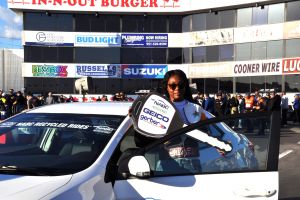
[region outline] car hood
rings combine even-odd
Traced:
[[[0,199],[12,200],[29,199],[39,199],[59,188],[64,185],[71,179],[72,175],[60,176],[28,176],[10,175],[6,175],[0,174],[0,186],[1,190],[0,195]]]

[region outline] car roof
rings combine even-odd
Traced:
[[[89,114],[110,115],[117,115],[126,116],[130,107],[132,104],[132,102],[77,102],[73,103],[63,103],[53,104],[35,108],[35,109],[30,110],[26,113],[51,113],[70,114]]]

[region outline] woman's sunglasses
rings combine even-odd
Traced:
[[[173,90],[175,90],[177,87],[177,85],[179,89],[184,89],[185,88],[185,84],[183,83],[176,84],[174,83],[172,84],[168,84],[168,87]]]

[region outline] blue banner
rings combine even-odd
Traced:
[[[167,71],[168,71],[168,66],[166,65],[122,65],[122,78],[138,78],[157,79],[162,79]]]
[[[121,78],[121,66],[119,65],[76,65],[76,76],[86,76],[102,78]]]
[[[124,47],[168,47],[168,34],[122,34],[121,37],[122,42],[121,46]]]

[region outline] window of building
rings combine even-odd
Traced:
[[[106,20],[105,18],[107,17],[98,15],[97,16],[91,15],[89,15],[89,19],[88,19],[89,21],[85,22],[91,25],[90,26],[90,30],[88,31],[93,32],[105,32],[106,28]]]
[[[52,63],[57,62],[58,62],[58,47],[44,47],[43,49],[42,47],[43,55],[43,62],[49,63],[54,62]]]
[[[192,15],[192,31],[199,31],[206,30],[206,22],[207,22],[206,18],[206,14],[202,13],[200,14],[196,14]]]
[[[120,62],[120,48],[98,48],[88,47],[80,48],[82,47],[79,47],[75,48],[75,63],[88,63],[107,64],[119,64]]]
[[[220,28],[227,28],[236,27],[236,10],[230,10],[226,11],[221,11],[218,13],[220,16]]]
[[[211,13],[207,13],[206,16],[206,30],[217,29],[219,29],[220,25],[220,16],[217,12],[213,12]]]
[[[191,30],[190,24],[191,20],[191,16],[189,14],[188,16],[184,16],[182,20],[182,32],[190,32]]]
[[[72,14],[58,14],[49,12],[49,13],[44,12],[42,13],[25,13],[24,16],[24,30],[30,30],[49,31],[73,31],[73,18]]]
[[[202,93],[203,95],[206,91],[204,90],[206,89],[205,86],[205,79],[201,78],[203,79],[199,78],[201,79],[192,79],[192,82],[195,83],[196,83],[198,92]]]
[[[121,58],[121,62],[124,64],[166,64],[166,48],[122,48],[121,53],[122,51]]]
[[[70,47],[65,47],[63,48],[59,47],[58,50],[58,54],[57,52],[58,57],[58,61],[61,63],[73,63],[74,59],[73,52],[74,52],[74,48]]]
[[[242,9],[238,9],[237,12],[237,27],[251,26],[252,16],[252,8],[244,8]]]
[[[122,32],[133,32],[131,33],[138,32],[146,32],[150,30],[150,25],[148,24],[144,24],[145,20],[145,17],[142,15],[126,15],[122,16]]]
[[[287,2],[286,13],[286,21],[288,21],[299,20],[300,18],[300,11],[299,13],[300,7],[300,1],[290,1],[292,2]]]
[[[249,78],[251,78],[251,92],[255,92],[256,90],[264,92],[266,88],[265,89],[266,85],[265,84],[266,80],[266,76],[254,76]]]
[[[269,5],[268,12],[268,23],[271,24],[276,23],[280,23],[284,22],[284,14],[285,4],[283,3],[279,4],[277,4]]]
[[[233,78],[229,77],[224,77],[226,78],[219,78],[219,90],[223,91],[227,93],[233,93]]]
[[[251,43],[244,43],[242,44],[236,44],[235,47],[235,57],[236,61],[243,61],[250,60],[251,58]]]
[[[183,50],[183,63],[189,63],[193,62],[191,60],[191,55],[190,54],[191,50],[190,52],[191,48],[183,48],[182,52]]]
[[[267,43],[268,42],[254,42],[256,43],[252,43],[251,59],[254,60],[266,59],[267,49],[266,47]]]
[[[282,76],[280,75],[276,75],[272,76],[266,76],[266,89],[273,89],[278,92],[282,91]]]
[[[251,86],[250,82],[251,83],[250,77],[236,77],[236,92],[239,93],[246,93],[251,91],[250,84]]]
[[[286,56],[284,57],[299,57],[300,47],[300,39],[289,39],[291,40],[286,40]]]
[[[90,16],[91,15],[83,14],[76,14],[75,17],[75,31],[78,32],[89,32],[91,31]],[[103,22],[102,24],[94,28],[96,29],[100,29],[101,26],[103,26]],[[95,20],[101,20],[99,19],[94,16]],[[101,19],[102,21],[102,18]]]
[[[209,62],[215,62],[219,61],[219,46],[207,46],[206,49],[206,61]]]
[[[182,49],[180,48],[169,48],[168,51],[168,62],[166,63],[171,64],[181,64],[182,62]]]
[[[167,16],[150,16],[146,17],[146,22],[147,20],[150,26],[150,31],[148,32],[155,33],[167,33]]]
[[[252,25],[256,25],[267,24],[268,22],[268,6],[264,5],[266,6],[253,7],[252,12],[253,10],[252,19]]]
[[[216,94],[219,90],[219,80],[216,78],[206,78],[205,81],[205,93],[214,94]]]
[[[24,46],[24,62],[43,62],[43,55],[42,48],[44,47],[32,46]]]
[[[108,32],[121,32],[121,20],[119,15],[106,15],[105,31]]]
[[[277,41],[268,41],[267,44],[267,59],[273,59],[280,58],[284,57],[283,52],[283,40],[279,40]]]
[[[181,33],[182,31],[182,16],[178,16],[174,15],[175,16],[169,16],[168,21],[169,19],[169,31],[167,32],[172,33]]]
[[[285,78],[285,91],[288,92],[300,92],[300,75],[298,74],[294,74],[296,75],[287,75],[283,78]]]
[[[233,61],[234,59],[234,49],[232,44],[228,45],[223,45],[219,46],[219,52],[220,50],[219,54],[220,56],[219,61]]]
[[[192,48],[192,61],[193,63],[197,63],[206,62],[206,47],[194,47],[196,48]]]

